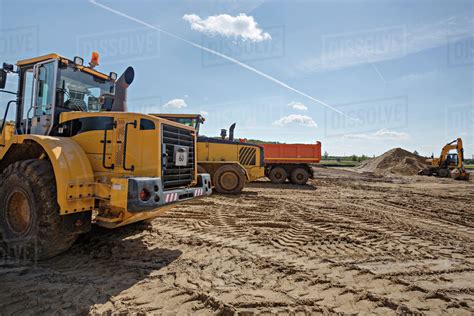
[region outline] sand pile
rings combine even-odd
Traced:
[[[422,169],[427,166],[426,162],[426,158],[422,157],[400,148],[395,148],[379,156],[365,161],[355,168],[358,172],[372,172],[379,175],[388,175],[392,174],[401,175],[415,175]]]

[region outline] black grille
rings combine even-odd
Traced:
[[[162,124],[162,142],[163,146],[162,169],[162,176],[163,184],[165,189],[190,185],[193,180],[194,176],[195,151],[194,144],[194,136],[192,131],[176,127],[170,125]],[[174,151],[175,145],[186,146],[189,150],[187,166],[176,166],[174,160]]]

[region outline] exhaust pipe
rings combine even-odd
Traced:
[[[116,82],[114,103],[111,111],[120,112],[128,112],[127,99],[127,90],[129,86],[134,80],[134,71],[133,67],[128,67],[125,71]]]
[[[236,123],[234,123],[230,126],[229,131],[229,140],[232,141],[234,140],[234,130],[236,126]]]

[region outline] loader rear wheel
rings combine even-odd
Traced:
[[[237,194],[241,193],[245,184],[245,177],[242,171],[239,167],[232,165],[224,165],[219,168],[215,173],[213,179],[214,184],[215,188],[218,193],[227,194]]]
[[[306,184],[309,178],[309,174],[305,169],[301,168],[296,168],[291,172],[290,179],[291,183],[295,184],[302,185]]]
[[[269,174],[269,177],[272,183],[279,184],[284,183],[285,181],[288,176],[287,172],[284,168],[280,167],[276,167],[272,169]]]
[[[48,161],[33,159],[14,163],[8,166],[0,177],[0,229],[2,246],[8,255],[23,260],[39,260],[52,257],[68,249],[78,236],[62,231],[61,219],[57,202],[55,176],[51,165]]]

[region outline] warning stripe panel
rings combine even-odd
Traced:
[[[246,161],[246,165],[250,165],[255,164],[256,150],[255,148],[251,148],[250,151],[249,155]]]
[[[243,164],[245,165],[247,161],[250,154],[250,149],[249,147],[245,147],[241,149],[241,155],[239,161]]]
[[[243,165],[254,165],[256,162],[256,149],[252,147],[244,147],[240,149],[239,154],[239,162]]]
[[[239,160],[241,164],[245,164],[245,161],[247,156],[249,152],[249,148],[247,147],[243,147],[245,148],[241,148],[239,152]]]
[[[170,193],[165,195],[165,202],[167,203],[174,202],[178,200],[178,193]]]
[[[165,203],[169,203],[178,201],[179,200],[179,196],[178,193],[167,193],[169,194],[165,194],[164,200],[165,198]],[[204,195],[204,189],[200,188],[195,190],[194,191],[194,197],[196,197]]]

